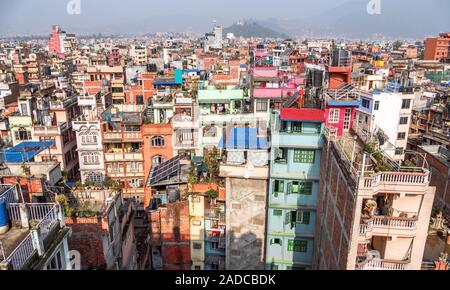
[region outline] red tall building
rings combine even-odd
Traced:
[[[58,55],[62,54],[62,49],[60,33],[61,31],[59,27],[60,26],[54,25],[52,27],[52,31],[51,36],[48,43],[48,49],[50,53],[57,53]]]

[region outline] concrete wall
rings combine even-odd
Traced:
[[[264,270],[264,264],[265,233],[267,180],[261,180],[237,178],[226,178],[227,200],[226,224],[227,232],[226,259],[226,269],[233,270],[238,270],[242,269],[249,270]]]

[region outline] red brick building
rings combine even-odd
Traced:
[[[190,228],[189,203],[187,200],[174,203],[169,203],[164,207],[160,207],[156,210],[149,213],[150,229],[150,234],[151,238],[150,243],[151,247],[152,269],[173,270],[191,270],[190,239]]]
[[[435,60],[439,61],[450,62],[450,53],[449,55],[450,47],[450,32],[446,33],[442,33],[436,38],[427,38],[425,42],[424,60]]]

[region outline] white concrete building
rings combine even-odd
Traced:
[[[130,48],[129,54],[132,59],[134,64],[137,65],[146,65],[147,63],[147,59],[148,55],[147,52],[147,48],[144,46],[133,44]]]
[[[382,91],[375,91],[361,95],[361,104],[357,112],[356,117],[355,130],[361,135],[365,136],[363,139],[369,138],[378,142],[380,146],[389,156],[395,160],[403,160],[405,148],[406,149],[414,97],[414,93],[405,93]]]
[[[82,114],[77,120],[73,121],[72,128],[76,133],[77,147],[79,162],[81,181],[83,184],[87,182],[103,182],[105,177],[104,167],[104,156],[102,148],[102,139],[100,119],[100,115],[110,101],[111,99],[111,94],[101,96],[97,95],[92,95],[78,96],[78,106],[80,106],[82,110]]]

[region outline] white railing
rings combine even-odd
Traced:
[[[51,230],[52,230],[53,226],[57,224],[56,222],[57,218],[57,207],[55,204],[42,219],[37,226],[40,230],[40,232],[42,239],[45,239]]]
[[[379,216],[375,216],[373,219],[373,225],[376,227],[400,228],[403,229],[416,229],[417,221],[417,219],[412,219],[396,217]]]
[[[15,221],[21,221],[20,205],[16,203],[12,203],[8,204],[8,213],[10,220]]]
[[[105,133],[104,138],[107,139],[122,139],[122,134],[120,133]]]
[[[386,184],[407,185],[427,185],[429,182],[429,172],[421,173],[394,172],[381,172],[372,174],[370,177],[363,177],[363,182],[362,184],[363,188],[370,188],[378,186],[382,183]]]
[[[410,262],[408,261],[399,261],[391,260],[377,259],[373,259],[364,264],[362,267],[363,270],[408,270]]]
[[[12,265],[12,269],[15,270],[20,270],[28,261],[35,251],[35,248],[33,244],[32,234],[30,232],[24,239],[10,255],[4,260],[8,262],[8,263]]]
[[[4,200],[6,204],[14,203],[17,202],[18,197],[17,194],[17,187],[12,185],[0,185],[0,189],[1,188],[9,187],[6,191],[1,194],[0,195],[0,200]]]
[[[50,203],[44,204],[41,203],[37,204],[27,204],[27,207],[29,211],[31,221],[32,220],[34,220],[41,221],[47,217],[49,212],[55,211],[56,214],[56,212],[55,207],[56,209],[56,205],[52,203]],[[55,213],[54,219],[56,219],[56,215]]]
[[[373,227],[373,222],[372,220],[370,221],[369,222],[364,224],[360,224],[360,229],[359,233],[362,235],[366,235],[368,233],[372,231]]]
[[[124,138],[127,139],[140,139],[142,138],[142,134],[139,132],[128,132],[124,133]]]

